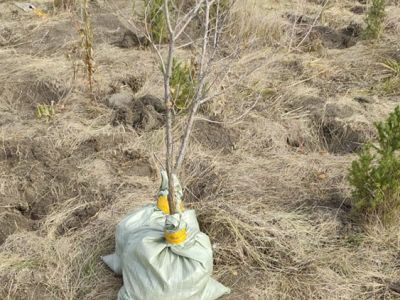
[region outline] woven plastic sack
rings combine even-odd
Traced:
[[[138,228],[146,226],[149,224],[160,224],[161,227],[165,221],[165,217],[163,212],[157,208],[157,206],[153,204],[150,204],[128,214],[117,226],[115,237],[115,253],[108,255],[102,257],[102,259],[107,266],[115,273],[122,276],[121,255],[122,249],[124,245],[125,240],[127,239],[130,232],[134,232]]]
[[[126,234],[120,257],[124,284],[118,294],[118,300],[211,300],[216,299],[231,291],[211,277],[213,266],[212,248],[208,236],[200,232],[194,210],[188,210],[180,214],[176,214],[172,216],[165,216],[166,226],[155,223],[139,227]]]
[[[128,238],[127,235],[132,232],[141,227],[156,224],[164,227],[165,221],[165,214],[169,214],[168,199],[167,201],[168,191],[168,178],[165,171],[161,171],[161,185],[158,193],[157,204],[150,204],[130,212],[122,220],[116,227],[115,242],[115,253],[101,257],[102,259],[110,269],[112,269],[114,273],[121,275],[122,273],[120,256],[124,241]],[[183,212],[182,195],[182,189],[178,179],[174,175],[174,185],[176,193],[175,198],[181,209]]]

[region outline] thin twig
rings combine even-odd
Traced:
[[[191,133],[193,128],[194,118],[201,103],[201,99],[205,83],[205,73],[206,63],[207,47],[209,30],[209,23],[210,1],[206,0],[206,6],[204,30],[202,50],[201,57],[199,75],[200,81],[193,100],[190,113],[185,129],[176,163],[174,169],[175,172],[178,173],[180,169],[185,156]]]
[[[163,170],[167,170],[166,169],[161,161],[155,153],[153,153],[153,155],[155,159],[160,165]]]
[[[254,102],[247,110],[234,120],[229,122],[221,121],[216,121],[212,120],[202,117],[196,117],[195,120],[199,120],[206,121],[210,123],[220,124],[229,125],[235,125],[239,123],[244,117],[250,113],[257,104],[260,98],[261,97],[257,97],[257,98]]]
[[[315,27],[316,23],[319,19],[321,17],[322,13],[329,2],[329,0],[326,0],[323,5],[321,9],[316,17],[313,22],[308,31],[301,41],[300,41],[296,47],[297,48],[299,48],[307,38],[311,32],[314,27]]]
[[[192,20],[197,14],[201,6],[203,5],[204,1],[205,0],[202,0],[197,3],[197,4],[189,13],[185,15],[183,19],[177,24],[176,29],[176,33],[175,37],[176,39],[181,35]],[[208,0],[205,1],[208,2]],[[214,2],[214,0],[211,1]]]
[[[225,93],[229,90],[231,89],[241,82],[245,77],[249,76],[249,74],[253,73],[253,72],[262,67],[262,65],[258,65],[253,68],[238,78],[235,82],[231,84],[223,90],[219,92],[215,93],[201,99],[200,104],[203,104]],[[227,76],[227,71],[226,73],[222,76]]]

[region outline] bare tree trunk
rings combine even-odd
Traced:
[[[149,17],[149,12],[151,9],[151,0],[148,0],[144,10],[145,19],[145,37],[150,44],[157,55],[160,63],[163,75],[164,98],[164,102],[166,109],[166,126],[165,131],[166,153],[166,171],[169,179],[168,188],[168,202],[171,214],[178,212],[176,202],[173,175],[179,175],[186,154],[188,150],[191,135],[195,124],[196,116],[201,105],[209,101],[226,92],[229,89],[226,87],[221,91],[208,96],[209,89],[218,81],[217,78],[222,82],[228,73],[227,68],[214,75],[214,81],[208,82],[211,75],[211,65],[216,62],[216,55],[218,51],[219,36],[222,32],[229,14],[223,0],[196,0],[191,9],[181,14],[183,7],[171,5],[171,0],[163,0],[161,9],[164,14],[169,40],[167,57],[160,49],[164,49],[164,45],[160,45],[160,41],[155,41],[149,25],[152,21]],[[195,59],[200,61],[199,66],[199,70],[196,75],[195,86],[195,93],[192,99],[188,116],[183,127],[177,155],[174,157],[174,142],[172,130],[174,121],[174,105],[171,99],[170,79],[172,75],[172,65],[175,52],[178,49],[188,45],[192,45],[197,46],[197,39],[192,39],[189,32],[185,31],[194,19],[199,16],[204,17],[203,22],[203,35],[201,38],[201,54]],[[215,23],[210,18],[210,10],[216,4],[216,10]],[[126,22],[127,22],[137,30],[136,25],[132,22],[128,16],[124,16]],[[181,35],[185,36],[183,45],[178,44]],[[236,0],[232,0],[229,10]],[[238,118],[238,120],[248,113],[248,111]],[[174,12],[172,19],[170,9]],[[257,102],[248,110],[253,108]],[[186,42],[187,37],[190,41]],[[231,87],[236,85],[232,83]],[[211,121],[210,120],[202,118],[207,121]]]
[[[172,124],[173,120],[173,105],[170,98],[169,83],[171,74],[175,39],[171,24],[168,6],[170,0],[164,0],[164,12],[166,20],[169,37],[169,45],[167,62],[164,71],[164,101],[166,109],[166,142],[167,146],[166,153],[166,168],[168,179],[168,201],[170,214],[174,214],[177,210],[175,198],[175,192],[173,178],[173,166],[174,162],[173,147]]]
[[[164,101],[166,109],[166,127],[165,131],[166,141],[166,171],[169,179],[168,188],[168,202],[171,215],[178,211],[176,204],[173,174],[178,175],[185,157],[193,128],[196,115],[200,106],[206,101],[204,90],[206,85],[206,78],[209,71],[210,63],[210,59],[207,55],[208,49],[210,14],[210,9],[216,0],[197,0],[193,8],[183,16],[174,22],[173,27],[169,9],[170,0],[164,0],[163,5],[163,11],[168,32],[169,41],[167,58],[164,59],[159,47],[153,40],[146,24],[147,38],[157,54],[161,64],[164,79]],[[202,8],[205,3],[205,10],[204,31],[202,39],[202,46],[196,91],[192,101],[188,118],[184,127],[178,154],[175,162],[174,149],[174,143],[172,131],[174,116],[173,104],[171,100],[170,89],[170,80],[172,73],[172,66],[175,49],[175,41],[182,35],[189,24]],[[214,41],[214,48],[216,49],[218,29],[219,24],[217,19],[216,24]],[[144,14],[147,19],[147,6]]]

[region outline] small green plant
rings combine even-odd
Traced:
[[[387,120],[376,124],[378,135],[378,141],[377,145],[370,143],[366,144],[359,155],[358,160],[353,161],[350,171],[349,177],[349,181],[353,188],[352,199],[354,216],[360,219],[368,219],[371,217],[377,217],[384,223],[390,223],[399,212],[400,204],[400,119],[400,107],[398,106],[389,116]]]
[[[395,59],[386,59],[381,65],[385,68],[390,72],[389,76],[384,79],[381,86],[382,91],[386,94],[394,94],[400,92],[400,61]]]
[[[168,39],[168,34],[166,26],[166,21],[163,10],[164,0],[148,0],[147,4],[149,13],[146,21],[149,28],[151,39],[156,43],[165,43]]]
[[[390,59],[386,59],[382,65],[384,67],[390,71],[391,71],[393,77],[394,76],[400,76],[400,61],[395,59],[389,58]]]
[[[55,115],[54,105],[52,101],[51,105],[45,104],[37,104],[36,108],[35,113],[37,119],[44,119],[47,121],[48,121]]]
[[[194,97],[196,85],[195,76],[196,69],[193,62],[180,62],[174,58],[172,62],[172,67],[171,76],[169,82],[171,97],[175,107],[179,110],[185,110],[189,105],[192,98]]]
[[[389,77],[384,80],[381,86],[381,89],[385,95],[392,95],[400,93],[400,77]]]
[[[372,3],[368,11],[367,16],[365,21],[367,25],[363,33],[364,38],[369,39],[375,39],[379,38],[383,30],[383,24],[385,16],[385,0],[372,0]]]

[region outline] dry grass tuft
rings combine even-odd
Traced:
[[[274,1],[266,1],[253,0],[249,1],[236,1],[232,9],[231,24],[231,35],[240,40],[244,48],[255,48],[265,46],[284,46],[287,38],[287,33],[290,28],[290,23],[282,17],[280,7],[281,6]]]

